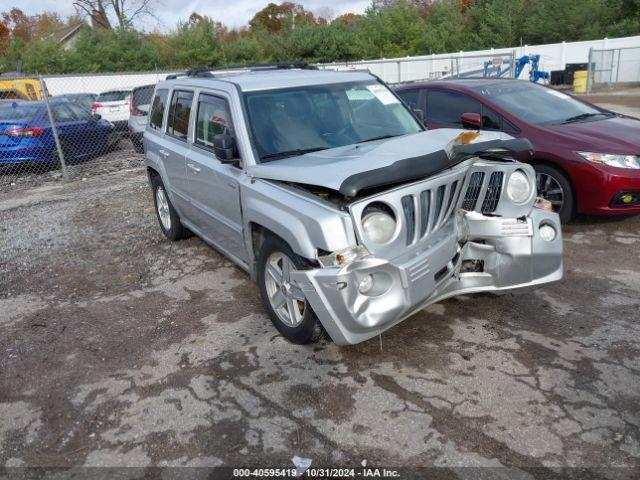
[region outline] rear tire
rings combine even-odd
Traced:
[[[568,223],[574,218],[576,213],[575,202],[575,193],[570,181],[566,175],[559,169],[550,165],[544,164],[534,166],[536,173],[536,185],[538,189],[538,195],[551,202],[554,206],[554,211],[559,214],[562,223]]]
[[[306,268],[305,261],[293,252],[285,242],[274,236],[268,236],[261,246],[258,258],[258,283],[264,307],[277,330],[288,340],[296,344],[308,344],[318,342],[323,336],[323,328],[301,290],[290,283],[289,276],[291,269],[302,270]]]
[[[155,211],[163,234],[169,239],[173,241],[180,240],[189,236],[189,232],[181,223],[180,219],[171,202],[167,193],[164,185],[159,175],[154,175],[151,179],[151,183],[153,192]]]

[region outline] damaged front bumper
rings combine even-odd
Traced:
[[[563,274],[562,239],[559,219],[557,214],[533,207],[529,216],[521,219],[485,216],[475,212],[469,212],[451,220],[446,228],[420,248],[391,261],[370,256],[358,259],[341,267],[321,268],[295,272],[291,278],[303,291],[312,308],[335,343],[339,345],[354,344],[375,336],[429,305],[455,295],[480,292],[504,293],[560,280]],[[540,229],[544,226],[551,227],[556,237],[550,240],[550,229]]]

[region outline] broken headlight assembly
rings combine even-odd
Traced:
[[[326,268],[333,267],[341,267],[360,259],[370,256],[370,252],[363,245],[359,245],[340,251],[327,253],[323,252],[318,252],[318,261],[322,267]]]

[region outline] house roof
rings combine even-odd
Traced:
[[[82,28],[89,25],[84,22],[79,22],[72,25],[61,29],[53,33],[52,37],[61,43],[65,41],[74,34]]]

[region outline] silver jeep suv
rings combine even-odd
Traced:
[[[562,242],[559,218],[544,200],[536,199],[535,172],[510,156],[530,154],[530,142],[494,132],[469,132],[445,129],[426,132],[419,118],[385,84],[369,73],[321,71],[294,65],[276,65],[240,70],[194,71],[157,84],[144,137],[146,161],[160,227],[168,239],[177,240],[193,232],[227,256],[258,282],[264,306],[276,328],[288,339],[299,344],[317,341],[325,330],[338,345],[359,343],[380,333],[428,305],[451,296],[479,292],[505,292],[544,284],[562,279]]]

